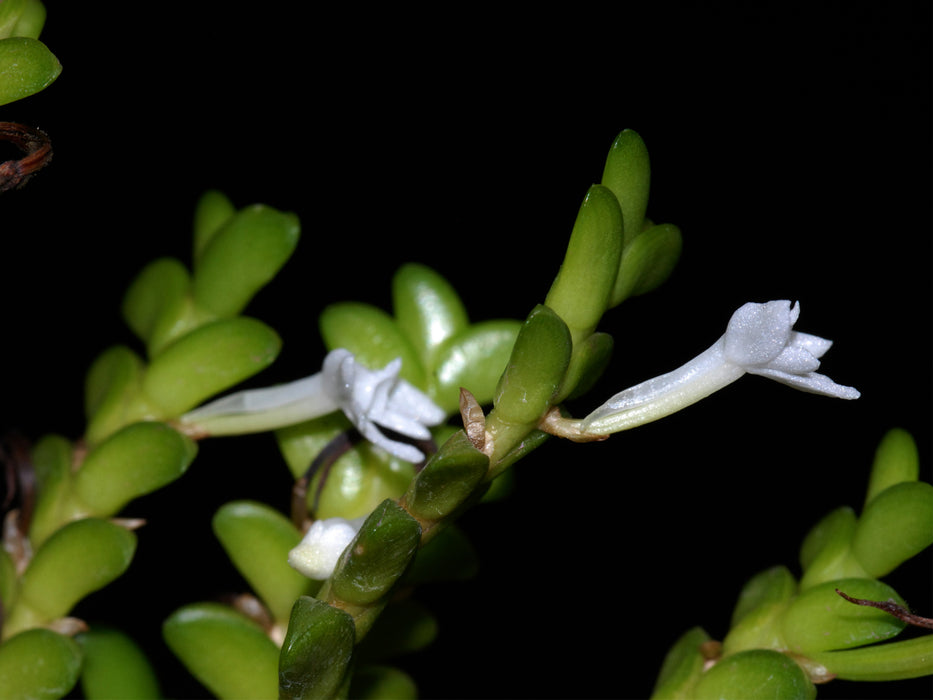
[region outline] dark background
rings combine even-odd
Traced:
[[[37,125],[52,136],[55,160],[24,189],[1,195],[4,319],[2,423],[36,437],[51,431],[80,436],[82,373],[103,347],[133,340],[119,319],[119,299],[135,272],[157,255],[188,256],[192,205],[206,188],[222,188],[238,206],[260,201],[301,215],[304,236],[294,259],[248,311],[272,324],[286,340],[280,360],[259,379],[266,384],[315,372],[323,355],[315,317],[330,302],[349,298],[389,306],[389,280],[399,264],[413,259],[433,266],[454,281],[475,318],[522,317],[547,293],[584,192],[600,176],[607,149],[622,127],[640,131],[653,157],[651,218],[680,225],[686,242],[679,267],[664,288],[610,312],[602,327],[616,337],[616,359],[599,389],[570,408],[582,414],[616,391],[684,363],[720,336],[733,310],[746,301],[801,300],[799,328],[836,341],[822,367],[833,379],[863,391],[857,403],[810,396],[753,376],[676,415],[602,443],[580,446],[553,441],[516,467],[517,487],[509,501],[477,509],[462,520],[480,552],[481,571],[475,582],[433,586],[419,594],[439,615],[441,635],[431,650],[405,660],[426,697],[646,697],[668,646],[693,624],[721,639],[738,590],[752,573],[781,562],[795,569],[799,541],[821,516],[839,504],[860,507],[874,448],[888,427],[903,426],[918,439],[925,480],[931,479],[931,16],[927,2],[655,3],[649,12],[621,2],[601,7],[558,4],[554,10],[294,10],[295,3],[268,2],[244,12],[211,1],[194,10],[51,2],[44,39],[65,66],[59,81],[39,95],[0,109],[0,118]],[[86,602],[82,615],[109,615],[132,626],[163,669],[166,694],[176,697],[200,693],[160,645],[158,622],[179,605],[241,586],[210,533],[209,519],[220,503],[251,496],[285,508],[290,481],[268,435],[207,443],[183,480],[127,509],[150,519],[140,536],[140,553],[127,576]],[[920,614],[933,615],[930,552],[887,579]],[[820,689],[820,697],[929,697],[927,680],[865,687],[836,682]]]

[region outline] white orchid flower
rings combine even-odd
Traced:
[[[423,452],[409,443],[389,437],[381,428],[417,440],[427,440],[432,436],[428,427],[442,423],[447,415],[428,396],[400,377],[401,359],[397,358],[380,370],[371,370],[358,363],[351,352],[345,349],[335,349],[326,355],[321,372],[284,385],[235,393],[191,411],[179,419],[182,428],[203,435],[225,435],[272,430],[319,417],[337,411],[342,411],[365,438],[398,458],[416,463],[424,459]]]
[[[325,580],[331,576],[342,553],[354,538],[367,518],[365,516],[352,520],[336,517],[315,521],[304,536],[300,543],[289,552],[288,559],[289,565],[310,579]]]
[[[725,334],[707,350],[677,370],[649,380],[618,393],[579,422],[579,428],[583,433],[594,436],[607,435],[659,419],[692,404],[735,381],[747,373],[765,376],[804,391],[845,399],[857,399],[860,394],[856,389],[837,384],[827,377],[816,372],[820,365],[819,359],[833,344],[827,339],[791,330],[800,313],[799,303],[782,300],[763,303],[748,303],[739,308],[730,319]]]

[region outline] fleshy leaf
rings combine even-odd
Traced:
[[[192,258],[196,266],[198,265],[203,251],[225,223],[236,213],[235,207],[225,194],[217,190],[208,190],[201,195],[196,204],[193,225],[193,247]]]
[[[369,605],[378,601],[385,596],[404,572],[418,548],[422,531],[418,523],[394,501],[385,500],[365,521],[356,537],[342,554],[330,583],[332,592],[337,598],[355,605]]]
[[[489,462],[489,457],[474,447],[463,431],[459,431],[444,444],[412,481],[403,499],[407,510],[422,522],[440,520],[450,515],[470,497],[487,473]]]
[[[570,332],[560,316],[548,307],[539,305],[530,314],[524,324],[514,345],[508,365],[498,385],[495,400],[495,409],[490,418],[495,415],[503,422],[528,426],[535,425],[551,405],[551,401],[561,384],[570,359],[572,344]]]
[[[214,395],[246,379],[270,365],[277,355],[281,346],[281,339],[272,329],[259,321],[246,317],[238,317],[205,324],[173,343],[153,360],[143,380],[143,391],[169,417],[179,416]]]
[[[813,700],[816,696],[816,688],[798,664],[785,654],[769,650],[748,650],[724,658],[704,674],[694,688],[691,697],[697,700],[746,700],[751,697],[760,700]]]
[[[40,41],[34,38],[17,36],[0,39],[0,105],[7,104],[35,94],[46,88],[57,78],[61,71],[61,64],[51,51]]]
[[[124,528],[104,520],[89,518],[69,523],[50,536],[36,552],[22,576],[19,598],[12,615],[28,615],[31,610],[41,620],[50,621],[68,614],[76,603],[90,593],[103,587],[118,577],[128,568],[136,547],[136,536]]]
[[[785,566],[776,566],[761,572],[750,579],[743,587],[732,615],[731,626],[735,626],[749,613],[762,606],[785,602],[791,598],[797,592],[797,584],[791,572]]]
[[[163,636],[168,646],[195,678],[222,700],[248,698],[255,700],[274,700],[278,699],[277,680],[278,648],[259,625],[233,609],[214,603],[198,603],[182,607],[171,615],[163,624]]]
[[[328,350],[344,348],[350,351],[361,364],[371,369],[383,368],[397,357],[402,359],[401,377],[421,390],[426,390],[427,379],[424,369],[412,344],[399,328],[395,320],[387,313],[372,305],[356,302],[340,302],[326,307],[320,315],[319,323],[322,337]]]
[[[283,700],[305,700],[334,698],[343,684],[354,648],[355,632],[353,619],[346,613],[314,598],[301,597],[296,602],[292,610],[279,662],[279,697]]]
[[[79,646],[70,638],[47,629],[37,628],[24,631],[6,640],[0,647],[0,688],[4,697],[12,699],[53,700],[66,696],[77,682],[82,664],[82,655]]]
[[[890,486],[872,499],[859,519],[852,541],[852,551],[855,557],[870,576],[879,577],[887,575],[901,564],[933,544],[933,485],[918,481],[906,481]]]
[[[268,283],[286,263],[297,245],[300,233],[300,223],[294,214],[284,213],[264,205],[253,205],[240,210],[217,231],[200,253],[193,275],[192,293],[196,304],[221,318],[228,318],[240,313],[258,291]]]
[[[595,328],[609,304],[619,268],[620,257],[622,253],[622,214],[617,199],[608,188],[594,184],[587,193],[579,211],[561,267],[543,303],[558,315],[569,327],[575,343],[589,336]]]
[[[919,457],[916,444],[912,436],[905,430],[896,428],[888,431],[882,439],[876,451],[868,486],[865,502],[866,508],[873,499],[889,487],[901,482],[916,481],[919,476]]]
[[[683,634],[668,651],[664,659],[651,696],[652,700],[669,700],[691,698],[690,692],[703,670],[706,659],[701,651],[701,645],[709,641],[710,637],[701,627],[694,627]]]
[[[269,609],[276,621],[286,621],[297,596],[308,594],[312,582],[289,566],[287,562],[289,551],[301,541],[301,534],[285,516],[267,505],[251,501],[236,501],[225,504],[217,511],[212,522],[213,529],[232,562]]]
[[[113,698],[124,700],[156,700],[162,697],[155,672],[142,650],[128,635],[114,628],[96,626],[86,632],[79,634],[76,638],[84,653],[84,662],[81,677],[81,688],[87,700],[103,700]]]
[[[617,136],[612,145],[608,154],[602,177],[602,184],[612,191],[619,203],[624,222],[624,243],[627,247],[634,238],[641,234],[649,196],[650,184],[650,160],[646,146],[638,133],[630,129],[625,129]]]
[[[612,298],[611,305],[616,305],[628,298],[644,294],[654,289],[667,280],[679,259],[682,247],[682,238],[679,228],[671,224],[660,224],[652,227],[640,235],[626,247],[622,254],[619,272]]]
[[[836,588],[853,597],[882,601],[891,600],[903,605],[904,601],[891,587],[879,581],[862,578],[850,578],[831,581],[813,587],[799,595],[784,612],[782,619],[783,635],[790,651],[806,655],[815,652],[857,647],[887,639],[897,635],[906,624],[883,611],[850,603],[836,593]]]
[[[434,366],[435,357],[442,344],[468,327],[467,311],[455,290],[440,274],[423,265],[411,263],[402,266],[394,275],[392,282],[393,309],[399,327],[413,345],[423,366],[428,369]]]
[[[522,324],[514,320],[493,320],[474,324],[462,332],[448,339],[437,351],[433,374],[434,382],[432,396],[436,403],[449,413],[456,413],[459,405],[459,391],[461,387],[467,388],[481,404],[488,404],[492,402],[496,386],[507,364]]]
[[[190,287],[190,278],[187,268],[176,258],[164,257],[150,262],[136,275],[125,294],[121,309],[124,320],[130,328],[147,346],[151,357],[170,341],[191,329],[194,325],[185,309]]]
[[[184,473],[194,458],[197,448],[193,441],[165,424],[156,422],[138,422],[130,425],[116,432],[89,452],[74,478],[74,492],[80,502],[88,508],[90,513],[97,516],[110,516],[116,514],[131,500],[154,491],[174,481]]]

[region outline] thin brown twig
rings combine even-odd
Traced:
[[[0,192],[22,187],[34,174],[46,166],[52,158],[52,149],[49,137],[40,129],[13,122],[0,122],[0,141],[8,141],[25,154],[23,158],[0,162]]]
[[[910,625],[929,629],[933,629],[933,619],[919,616],[912,613],[905,607],[891,601],[874,601],[866,599],[854,598],[835,588],[836,593],[849,602],[858,605],[872,607],[879,609],[890,614],[904,622]]]

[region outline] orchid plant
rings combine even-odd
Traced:
[[[212,526],[220,545],[252,591],[229,601],[191,601],[170,614],[161,629],[165,644],[207,691],[220,698],[415,697],[417,681],[385,660],[428,644],[436,631],[429,614],[407,594],[424,582],[463,577],[471,568],[472,549],[456,522],[463,513],[498,497],[509,468],[555,437],[580,442],[602,440],[686,408],[750,373],[811,393],[854,401],[860,393],[817,372],[831,341],[795,329],[801,304],[785,300],[746,303],[733,313],[725,332],[710,348],[679,368],[621,391],[591,409],[612,352],[612,337],[599,329],[608,311],[663,284],[678,262],[683,239],[678,227],[645,218],[650,171],[647,150],[638,133],[625,129],[612,143],[600,182],[586,192],[554,283],[525,319],[471,320],[461,296],[439,272],[420,264],[406,264],[392,277],[392,313],[363,302],[336,303],[322,310],[319,326],[327,353],[306,377],[261,388],[236,388],[274,363],[284,341],[268,324],[243,314],[253,297],[278,276],[300,242],[298,217],[260,204],[238,209],[222,192],[207,191],[195,206],[191,265],[170,257],[153,260],[132,281],[120,309],[136,343],[107,347],[92,364],[85,379],[86,430],[78,440],[50,433],[29,446],[4,450],[9,483],[0,560],[0,695],[12,698],[59,698],[78,691],[88,698],[161,696],[159,677],[134,640],[118,627],[99,627],[71,615],[82,600],[125,573],[138,548],[133,501],[183,478],[203,441],[256,432],[272,433],[293,486],[288,513],[253,499],[228,502],[213,515]],[[918,633],[933,623],[910,610],[895,590],[880,580],[933,543],[933,486],[919,480],[919,456],[911,435],[896,429],[889,432],[876,453],[862,513],[839,507],[815,525],[800,546],[799,576],[783,565],[756,574],[742,587],[727,635],[717,642],[698,626],[687,631],[657,665],[656,698],[759,697],[812,698],[818,685],[836,679],[884,681],[933,675],[933,635]],[[0,28],[21,26],[39,2],[0,2]],[[582,419],[570,416],[569,405],[586,407]]]

